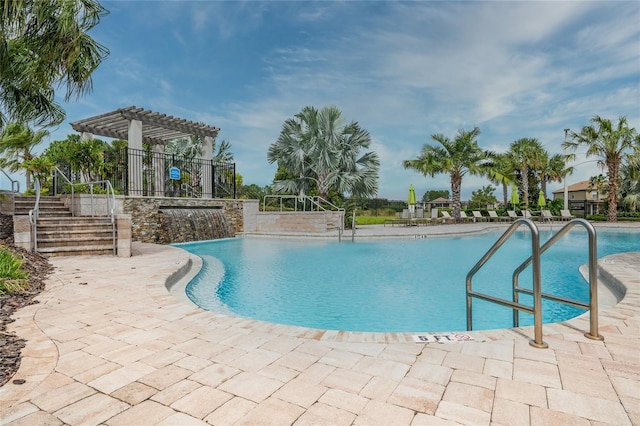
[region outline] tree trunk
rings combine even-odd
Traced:
[[[525,204],[525,209],[527,209],[528,211],[529,205],[529,196],[528,167],[525,165],[521,171],[522,175],[522,179],[523,193]]]
[[[451,176],[452,201],[452,215],[458,223],[460,220],[460,213],[461,207],[460,196],[462,177],[460,176]]]
[[[607,222],[617,222],[617,201],[618,179],[620,161],[616,159],[607,159],[606,163],[607,165],[607,173],[609,182],[608,203],[608,209]]]
[[[503,180],[502,184],[503,188],[503,192],[504,206],[507,207],[508,207],[508,189],[507,185]]]

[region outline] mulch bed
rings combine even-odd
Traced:
[[[44,281],[53,269],[47,259],[39,255],[14,246],[11,237],[0,240],[0,244],[25,260],[24,266],[29,274],[29,282],[27,287],[22,293],[0,295],[0,387],[9,381],[19,369],[21,358],[21,350],[25,345],[26,341],[13,334],[6,331],[7,325],[14,321],[11,317],[15,311],[25,306],[38,303],[34,298],[45,289]]]

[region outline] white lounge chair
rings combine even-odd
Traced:
[[[560,210],[561,215],[560,218],[563,221],[569,221],[575,218],[575,216],[571,214],[569,210]]]
[[[540,222],[546,221],[550,223],[558,217],[554,216],[553,216],[549,210],[541,210]]]
[[[460,217],[463,222],[471,222],[475,219],[473,217],[469,217],[465,212],[466,211],[461,210],[460,213]]]
[[[513,210],[509,210],[507,211],[508,217],[511,221],[514,221],[519,218],[519,217],[515,211]]]
[[[499,222],[511,220],[507,217],[497,215],[497,212],[492,210],[489,210],[488,212],[490,221],[494,221]]]
[[[473,217],[475,221],[486,221],[487,219],[486,217],[482,216],[481,212],[479,211],[472,211]]]
[[[450,215],[448,211],[441,211],[443,223],[456,221],[455,220],[455,218],[454,218]]]
[[[387,223],[390,223],[392,227],[395,224],[402,224],[407,225],[411,222],[410,213],[408,209],[403,209],[403,210],[402,214],[400,218],[393,219],[389,219],[384,222],[385,227]]]

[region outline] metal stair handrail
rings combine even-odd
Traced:
[[[472,330],[472,298],[477,298],[529,313],[534,315],[534,340],[530,341],[530,345],[539,348],[546,348],[549,346],[543,341],[542,334],[542,320],[541,287],[539,230],[533,221],[527,218],[520,218],[515,220],[503,234],[467,274],[466,281],[466,296],[467,304],[466,308],[467,322],[467,330]],[[495,253],[511,236],[522,224],[528,226],[531,232],[531,240],[532,254],[531,258],[533,277],[533,307],[521,304],[515,301],[509,301],[504,299],[473,291],[472,286],[472,281],[473,277]]]
[[[288,195],[273,194],[269,195],[265,195],[263,199],[263,212],[266,212],[267,200],[270,199],[279,199],[279,211],[282,212],[284,205],[284,200],[293,199],[294,201],[294,213],[299,211],[304,212],[314,212],[318,211],[327,212],[338,212],[339,219],[338,230],[338,239],[341,241],[344,226],[346,210],[333,204],[329,201],[319,196],[308,196],[304,194],[298,195]],[[309,210],[307,210],[307,202],[309,205]],[[328,208],[324,208],[325,204]]]
[[[16,180],[12,179],[12,177],[6,173],[3,169],[0,169],[1,172],[8,178],[11,183],[11,191],[14,193],[19,193],[20,191],[20,182]]]
[[[91,216],[95,216],[94,205],[94,193],[93,189],[95,185],[105,185],[106,189],[107,211],[107,215],[110,219],[112,226],[112,234],[113,252],[116,256],[117,248],[116,234],[115,213],[115,192],[110,180],[100,180],[96,181],[75,183],[71,182],[57,166],[54,166],[54,175],[59,173],[71,187],[71,210],[72,216],[76,216],[73,208],[74,204],[74,189],[76,185],[89,185],[90,189]]]
[[[32,229],[33,239],[33,252],[37,254],[37,224],[39,216],[39,205],[41,192],[41,188],[39,179],[35,177],[34,182],[34,190],[36,198],[34,208],[29,210],[29,221],[31,225]]]
[[[597,246],[596,231],[592,224],[583,219],[575,219],[566,224],[547,241],[544,245],[540,247],[538,227],[529,219],[520,218],[516,220],[469,272],[466,279],[467,307],[467,329],[472,331],[472,301],[474,297],[513,308],[513,321],[514,327],[519,327],[518,311],[523,311],[534,315],[534,340],[529,342],[533,347],[544,348],[549,346],[542,340],[542,298],[590,310],[590,332],[583,334],[588,338],[595,340],[604,340],[598,332],[597,269]],[[589,268],[590,299],[588,304],[578,301],[558,296],[542,293],[541,289],[540,256],[568,232],[572,228],[578,224],[584,226],[589,236],[589,260],[588,264]],[[514,270],[512,282],[513,302],[503,299],[473,291],[472,286],[472,278],[478,271],[515,231],[521,224],[525,224],[530,228],[532,237],[532,255]],[[533,282],[533,289],[518,287],[519,274],[532,264]],[[518,298],[518,293],[523,293],[533,295],[533,307],[520,304]]]
[[[70,185],[71,189],[71,200],[70,204],[71,206],[70,210],[72,217],[75,216],[74,205],[74,185],[66,176],[57,166],[54,166],[54,170],[53,174],[54,180],[54,182],[57,176],[58,175],[62,176],[65,181]],[[57,187],[58,186],[54,183],[53,187],[54,189],[54,195],[57,195],[56,191]]]
[[[594,340],[604,340],[598,330],[598,284],[597,261],[597,242],[596,231],[593,225],[585,219],[578,218],[570,221],[559,230],[546,242],[540,247],[540,256],[552,246],[570,230],[576,225],[582,225],[587,231],[589,239],[588,250],[589,290],[589,304],[579,301],[545,293],[541,293],[542,298],[577,307],[589,310],[590,314],[590,332],[584,333],[585,337]],[[518,293],[532,294],[531,290],[524,288],[518,286],[519,275],[531,264],[532,259],[531,257],[526,260],[514,271],[512,281],[514,301],[518,301]],[[514,325],[519,326],[519,318],[514,310]]]

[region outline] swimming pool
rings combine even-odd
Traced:
[[[186,291],[189,298],[202,308],[270,322],[314,328],[354,331],[397,332],[458,331],[466,329],[465,276],[470,269],[503,232],[499,231],[473,236],[408,240],[360,241],[354,243],[317,240],[242,238],[183,244],[179,246],[203,258],[203,268],[187,287]],[[588,285],[577,269],[588,261],[586,231],[575,230],[568,233],[542,256],[542,274],[543,292],[561,295],[583,301],[588,301]],[[530,233],[518,231],[474,278],[474,289],[507,299],[511,299],[511,276],[515,268],[530,255]],[[510,309],[480,300],[474,300],[474,330],[512,327],[512,314]],[[638,233],[609,230],[598,230],[598,257],[619,252],[640,250]],[[565,320],[580,314],[580,309],[548,301],[543,301],[543,321],[550,322]],[[520,285],[531,288],[531,272],[529,268],[521,274]],[[520,313],[521,325],[533,325],[533,316]],[[552,235],[541,231],[541,243]],[[521,302],[531,304],[531,298],[521,295]]]

